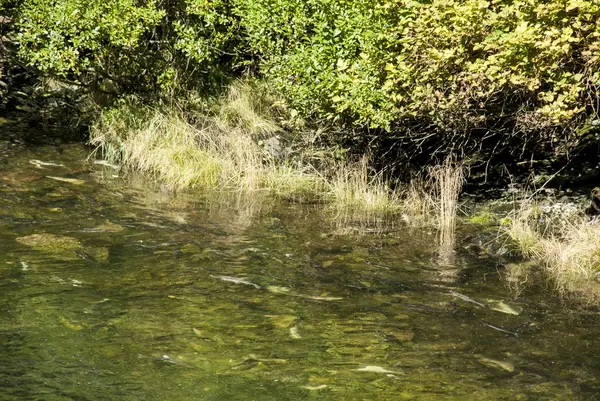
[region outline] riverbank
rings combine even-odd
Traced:
[[[90,143],[95,146],[99,155],[110,163],[122,165],[128,170],[147,173],[169,190],[202,190],[236,192],[250,196],[260,193],[297,203],[322,203],[341,219],[370,221],[395,218],[401,216],[413,218],[445,214],[446,225],[454,225],[451,216],[457,205],[445,205],[436,212],[437,201],[432,196],[451,198],[458,194],[462,182],[459,165],[448,162],[443,169],[435,169],[423,179],[414,181],[411,185],[404,185],[372,169],[368,155],[351,155],[348,150],[323,141],[324,132],[306,127],[281,100],[275,97],[264,84],[240,81],[231,86],[227,94],[216,101],[191,96],[184,102],[176,102],[150,107],[132,100],[112,109],[104,111],[90,132]],[[454,178],[451,188],[444,188]]]
[[[530,198],[514,187],[500,195],[501,187],[494,188],[495,194],[473,191],[472,176],[464,180],[460,176],[469,169],[449,160],[435,168],[425,168],[410,182],[400,182],[375,170],[367,156],[357,155],[322,140],[331,134],[310,127],[298,119],[284,102],[258,82],[238,81],[222,98],[211,100],[197,96],[151,107],[131,99],[114,108],[104,110],[91,130],[90,143],[96,147],[93,156],[108,164],[121,166],[121,172],[141,173],[166,190],[171,192],[210,193],[214,203],[224,202],[249,210],[263,209],[259,204],[278,200],[299,204],[321,204],[338,227],[338,232],[385,233],[398,224],[436,229],[441,263],[452,264],[456,246],[454,231],[457,225],[470,224],[481,225],[497,232],[494,244],[488,247],[491,255],[508,253],[521,255],[534,263],[507,268],[507,274],[519,276],[516,281],[525,281],[532,268],[541,267],[559,295],[579,295],[593,302],[600,298],[597,284],[600,248],[596,238],[600,237],[597,226],[584,217],[583,210],[588,201],[585,195],[569,196],[567,201],[547,195],[556,190],[541,191],[546,195]],[[16,143],[6,142],[6,153],[22,147],[20,137]],[[463,183],[471,191],[459,201]],[[473,194],[478,200],[467,205],[464,200]]]
[[[600,292],[596,283],[600,266],[600,229],[583,215],[585,197],[571,198],[567,204],[551,197],[539,203],[512,188],[501,210],[473,215],[460,210],[458,199],[464,181],[462,177],[463,168],[449,160],[438,167],[425,170],[412,183],[391,182],[382,172],[374,171],[367,156],[352,160],[352,156],[343,149],[332,147],[320,141],[316,132],[295,122],[283,102],[256,83],[237,82],[225,96],[212,103],[200,98],[191,98],[185,104],[175,102],[158,107],[144,106],[131,101],[103,113],[91,132],[90,143],[97,147],[97,153],[110,163],[122,165],[125,170],[147,174],[169,191],[209,191],[226,194],[222,199],[260,198],[264,202],[268,197],[296,203],[322,203],[342,228],[345,223],[361,224],[371,230],[375,225],[383,231],[390,222],[401,221],[405,224],[435,226],[439,233],[438,241],[449,261],[455,246],[454,231],[457,224],[470,223],[497,226],[499,247],[510,243],[510,252],[519,254],[543,268],[560,295],[578,294],[590,299],[597,299]],[[521,271],[522,279],[528,272]]]

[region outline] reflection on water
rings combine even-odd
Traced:
[[[142,182],[123,184],[109,167],[85,164],[86,151],[73,146],[60,154],[41,148],[23,152],[18,158],[5,158],[0,171],[0,344],[0,399],[5,400],[427,400],[554,400],[593,399],[600,391],[599,308],[562,305],[542,282],[525,287],[519,297],[502,279],[505,274],[496,263],[459,252],[453,256],[453,267],[439,267],[436,233],[423,228],[396,227],[391,232],[359,236],[340,233],[316,205],[271,205],[230,200],[231,207],[189,194],[175,197]],[[65,165],[51,166],[28,163],[31,159]],[[82,181],[59,181],[46,176],[69,178]]]

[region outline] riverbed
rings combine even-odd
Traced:
[[[401,220],[383,230],[372,230],[355,222],[337,223],[322,205],[250,200],[231,194],[221,201],[196,193],[172,194],[146,178],[126,175],[116,166],[95,164],[89,149],[79,145],[26,147],[0,156],[0,400],[150,400],[551,400],[592,400],[600,394],[600,308],[562,301],[544,279],[532,278],[520,292],[507,282],[505,268],[498,260],[473,251],[466,236],[473,237],[473,228],[460,229],[452,264],[440,263],[436,230],[427,226],[411,226]]]

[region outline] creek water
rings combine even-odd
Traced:
[[[351,225],[341,227],[332,222],[323,206],[239,202],[219,204],[193,194],[170,195],[139,180],[123,181],[118,170],[85,161],[90,149],[70,144],[61,148],[40,146],[2,155],[0,165],[0,400],[90,401],[105,400],[590,400],[600,397],[600,308],[562,303],[546,281],[533,279],[518,293],[507,284],[503,265],[464,250],[467,239],[459,238],[454,268],[438,264],[435,231],[400,224],[386,234],[357,233]]]

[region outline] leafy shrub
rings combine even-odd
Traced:
[[[221,62],[229,63],[232,56],[222,57],[234,48],[235,32],[237,24],[230,12],[226,1],[181,0],[177,1],[125,0],[106,1],[98,0],[25,0],[20,7],[18,23],[20,47],[20,56],[32,66],[44,72],[75,81],[93,91],[117,95],[132,93],[155,95],[182,86],[210,87],[220,79],[222,69]]]
[[[372,2],[325,0],[268,0],[262,1],[240,0],[242,19],[253,49],[264,56],[263,68],[266,76],[291,98],[302,113],[329,119],[389,129],[404,121],[427,121],[426,129],[450,133],[460,133],[479,128],[493,128],[498,132],[538,132],[580,121],[591,115],[597,115],[600,49],[600,5],[594,0],[565,0],[550,2],[539,0],[439,0],[425,1],[403,0],[379,0]]]

